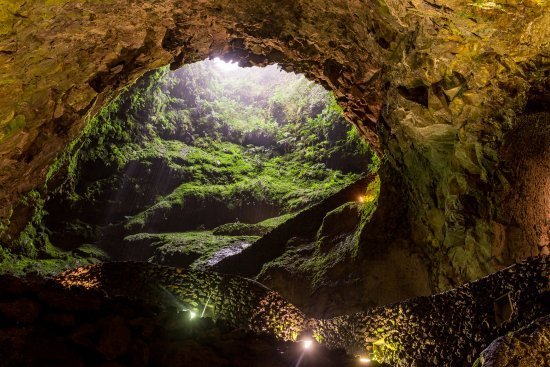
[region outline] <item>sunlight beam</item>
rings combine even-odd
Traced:
[[[234,61],[225,61],[218,57],[217,57],[213,59],[215,65],[220,71],[225,72],[231,72],[237,70],[239,67],[238,63]]]

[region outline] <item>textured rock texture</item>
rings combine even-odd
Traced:
[[[170,304],[179,309],[191,310],[197,314],[225,320],[234,326],[248,329],[257,333],[268,333],[282,340],[296,340],[305,327],[306,320],[302,312],[279,295],[256,282],[235,276],[223,275],[216,273],[194,271],[155,265],[147,263],[127,262],[114,262],[96,266],[79,268],[65,272],[55,278],[65,287],[80,286],[92,289],[103,289],[111,295],[124,295],[147,300],[156,304]]]
[[[547,366],[550,362],[550,351],[548,346],[550,345],[550,316],[546,316],[536,320],[526,327],[504,336],[498,338],[493,342],[482,352],[480,357],[473,366],[476,367],[503,367],[514,366],[518,367],[539,366]]]
[[[157,304],[175,304],[177,308],[190,308],[200,312],[203,308],[206,315],[226,320],[233,326],[271,335],[284,340],[294,340],[308,334],[313,335],[320,343],[333,349],[343,348],[352,355],[369,355],[378,361],[398,366],[462,366],[470,362],[495,338],[549,313],[548,292],[549,266],[548,257],[539,257],[510,267],[477,281],[438,295],[418,298],[354,314],[327,319],[307,319],[299,310],[276,293],[252,281],[233,276],[196,272],[144,263],[111,263],[75,269],[60,275],[57,280],[66,287],[79,286],[92,289],[101,289],[111,296],[121,295],[152,301]]]
[[[548,286],[549,274],[548,256],[517,264],[474,282],[466,284],[450,291],[428,297],[419,297],[411,300],[358,313],[319,321],[316,331],[325,344],[331,347],[343,347],[350,352],[357,353],[371,352],[376,360],[399,366],[458,366],[471,365],[480,352],[497,337],[527,324],[537,318],[548,314],[550,310]]]
[[[375,175],[371,174],[360,179],[320,202],[302,211],[292,218],[274,229],[257,241],[251,246],[241,252],[237,255],[226,258],[214,266],[213,269],[220,272],[234,274],[247,277],[253,277],[260,272],[264,264],[284,254],[287,249],[287,242],[293,237],[306,237],[316,233],[327,212],[332,210],[347,202],[354,202],[356,199],[375,178]]]
[[[379,213],[387,215],[399,208],[396,223],[373,227],[362,252],[371,253],[371,247],[407,246],[406,250],[424,258],[430,264],[432,289],[436,290],[479,277],[527,255],[548,252],[547,179],[537,182],[516,173],[509,176],[501,165],[503,140],[526,119],[516,118],[522,111],[548,113],[548,59],[550,32],[550,14],[547,1],[476,1],[452,0],[441,3],[421,0],[403,1],[323,1],[213,0],[105,1],[61,0],[49,1],[0,0],[0,212],[6,238],[18,232],[27,214],[10,208],[25,193],[44,184],[51,161],[83,128],[87,117],[122,88],[147,70],[170,63],[174,66],[218,55],[240,60],[241,65],[276,63],[303,73],[334,91],[349,118],[387,159],[382,180],[389,195],[381,195]],[[531,169],[530,177],[538,176],[535,160],[519,164],[518,169]],[[535,203],[546,210],[530,210]],[[502,197],[513,197],[513,202],[502,202]],[[398,241],[399,236],[413,241]],[[548,131],[547,123],[540,128]]]
[[[120,297],[107,297],[103,291],[80,288],[66,289],[55,282],[42,279],[21,279],[0,275],[0,367],[87,366],[117,367],[128,366],[134,367],[155,366],[171,367],[184,366],[209,367],[251,367],[255,366],[280,367],[295,365],[303,351],[301,343],[283,342],[268,335],[262,335],[234,327],[225,321],[208,318],[190,318],[190,313],[166,304],[152,304],[143,300]],[[313,352],[302,355],[300,366],[335,366],[350,367],[356,364],[354,358],[340,351],[331,351],[317,345]]]

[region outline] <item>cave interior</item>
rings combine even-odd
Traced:
[[[547,0],[344,1],[190,0],[125,1],[121,0],[0,0],[0,366],[244,366],[529,367],[550,365],[550,42],[550,5]]]

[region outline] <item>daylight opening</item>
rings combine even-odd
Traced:
[[[375,174],[379,161],[354,127],[347,122],[333,94],[301,75],[282,71],[277,65],[245,68],[217,58],[188,65],[172,72],[166,67],[149,72],[104,107],[89,123],[84,133],[54,165],[57,170],[49,180],[52,189],[43,206],[36,230],[53,254],[62,253],[70,259],[59,264],[114,260],[135,260],[200,270],[213,270],[254,278],[273,288],[301,306],[308,301],[299,296],[310,293],[331,275],[332,270],[357,259],[363,230],[376,206],[380,184]],[[305,282],[295,283],[296,276]]]
[[[368,146],[352,125],[346,122],[333,94],[301,75],[283,71],[277,66],[243,68],[217,58],[185,66],[175,71],[162,68],[145,75],[104,108],[90,123],[73,156],[73,170],[63,189],[46,204],[52,243],[66,249],[92,243],[113,259],[150,261],[177,266],[188,266],[199,269],[209,268],[247,248],[304,210],[309,210],[338,194],[343,197],[321,211],[314,226],[324,237],[336,235],[323,227],[323,221],[338,220],[326,215],[339,207],[348,214],[351,210],[359,218],[362,207],[372,210],[376,195],[364,178],[376,169],[377,162]],[[343,230],[351,232],[357,229],[360,221]]]

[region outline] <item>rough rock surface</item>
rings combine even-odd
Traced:
[[[178,308],[205,309],[205,314],[228,320],[232,326],[269,334],[284,340],[294,340],[310,333],[322,344],[334,349],[342,348],[352,355],[370,355],[378,361],[404,367],[418,363],[423,366],[461,366],[471,362],[495,338],[550,312],[548,301],[549,257],[541,257],[517,264],[477,281],[438,295],[418,298],[354,314],[327,319],[308,319],[295,307],[276,293],[252,281],[237,277],[183,270],[143,263],[110,263],[68,271],[56,279],[66,286],[81,286],[93,289],[102,289],[112,296],[119,295],[134,297],[160,303],[176,304]]]
[[[517,367],[546,366],[550,364],[550,316],[547,315],[536,320],[527,326],[505,336],[499,337],[488,346],[481,354],[479,359],[474,363],[474,367],[509,367],[513,366]]]
[[[244,278],[216,273],[195,271],[137,262],[113,262],[96,266],[77,268],[61,274],[54,278],[66,287],[79,286],[92,289],[103,289],[111,295],[121,295],[144,299],[156,304],[168,304],[180,309],[187,309],[201,315],[224,319],[232,325],[260,333],[265,332],[284,340],[296,340],[305,327],[306,320],[302,312],[279,295],[258,283]]]
[[[161,366],[166,367],[186,366],[207,367],[215,366],[226,367],[249,366],[284,367],[296,364],[302,353],[302,343],[283,342],[268,335],[262,335],[234,327],[222,320],[215,321],[210,318],[190,318],[190,313],[166,305],[152,304],[143,300],[106,296],[103,291],[81,288],[65,289],[55,282],[29,278],[21,279],[4,275],[0,277],[0,367],[84,366],[119,367]],[[355,366],[355,360],[341,351],[331,351],[317,345],[312,353],[304,353],[300,366]]]
[[[214,266],[213,270],[225,273],[235,274],[246,277],[253,277],[259,273],[265,263],[270,261],[282,255],[287,249],[286,243],[294,236],[306,237],[315,233],[321,224],[326,213],[347,202],[353,202],[360,193],[375,179],[375,175],[371,174],[360,179],[320,202],[302,211],[295,216],[265,235],[251,246],[234,256],[228,257],[223,260]]]
[[[342,347],[353,353],[371,349],[376,360],[387,362],[399,366],[458,366],[471,365],[480,352],[498,336],[525,325],[533,320],[550,312],[548,285],[549,278],[548,257],[536,259],[515,265],[471,283],[466,284],[450,291],[428,297],[420,297],[406,301],[354,314],[319,321],[317,330],[325,344],[331,347]]]
[[[442,4],[425,0],[399,1],[325,1],[211,0],[191,1],[171,0],[131,2],[120,0],[96,1],[66,0],[46,1],[0,0],[0,208],[5,238],[18,233],[29,214],[12,207],[23,194],[45,182],[51,161],[85,125],[86,117],[98,110],[108,98],[149,69],[170,63],[174,66],[218,55],[240,60],[241,65],[275,63],[306,74],[335,92],[348,117],[387,158],[382,180],[385,187],[378,211],[400,225],[373,226],[368,246],[401,246],[406,243],[410,252],[426,258],[430,265],[432,289],[438,290],[485,275],[522,257],[548,252],[547,210],[530,211],[533,201],[541,206],[547,199],[548,181],[524,185],[517,174],[506,175],[507,168],[501,165],[503,140],[520,125],[522,111],[548,113],[548,40],[550,36],[550,14],[547,1],[480,1],[450,0]],[[536,165],[540,158],[520,163],[519,170]],[[513,204],[502,203],[502,197],[514,197]],[[402,216],[387,216],[397,209]],[[414,241],[397,241],[398,237]]]

